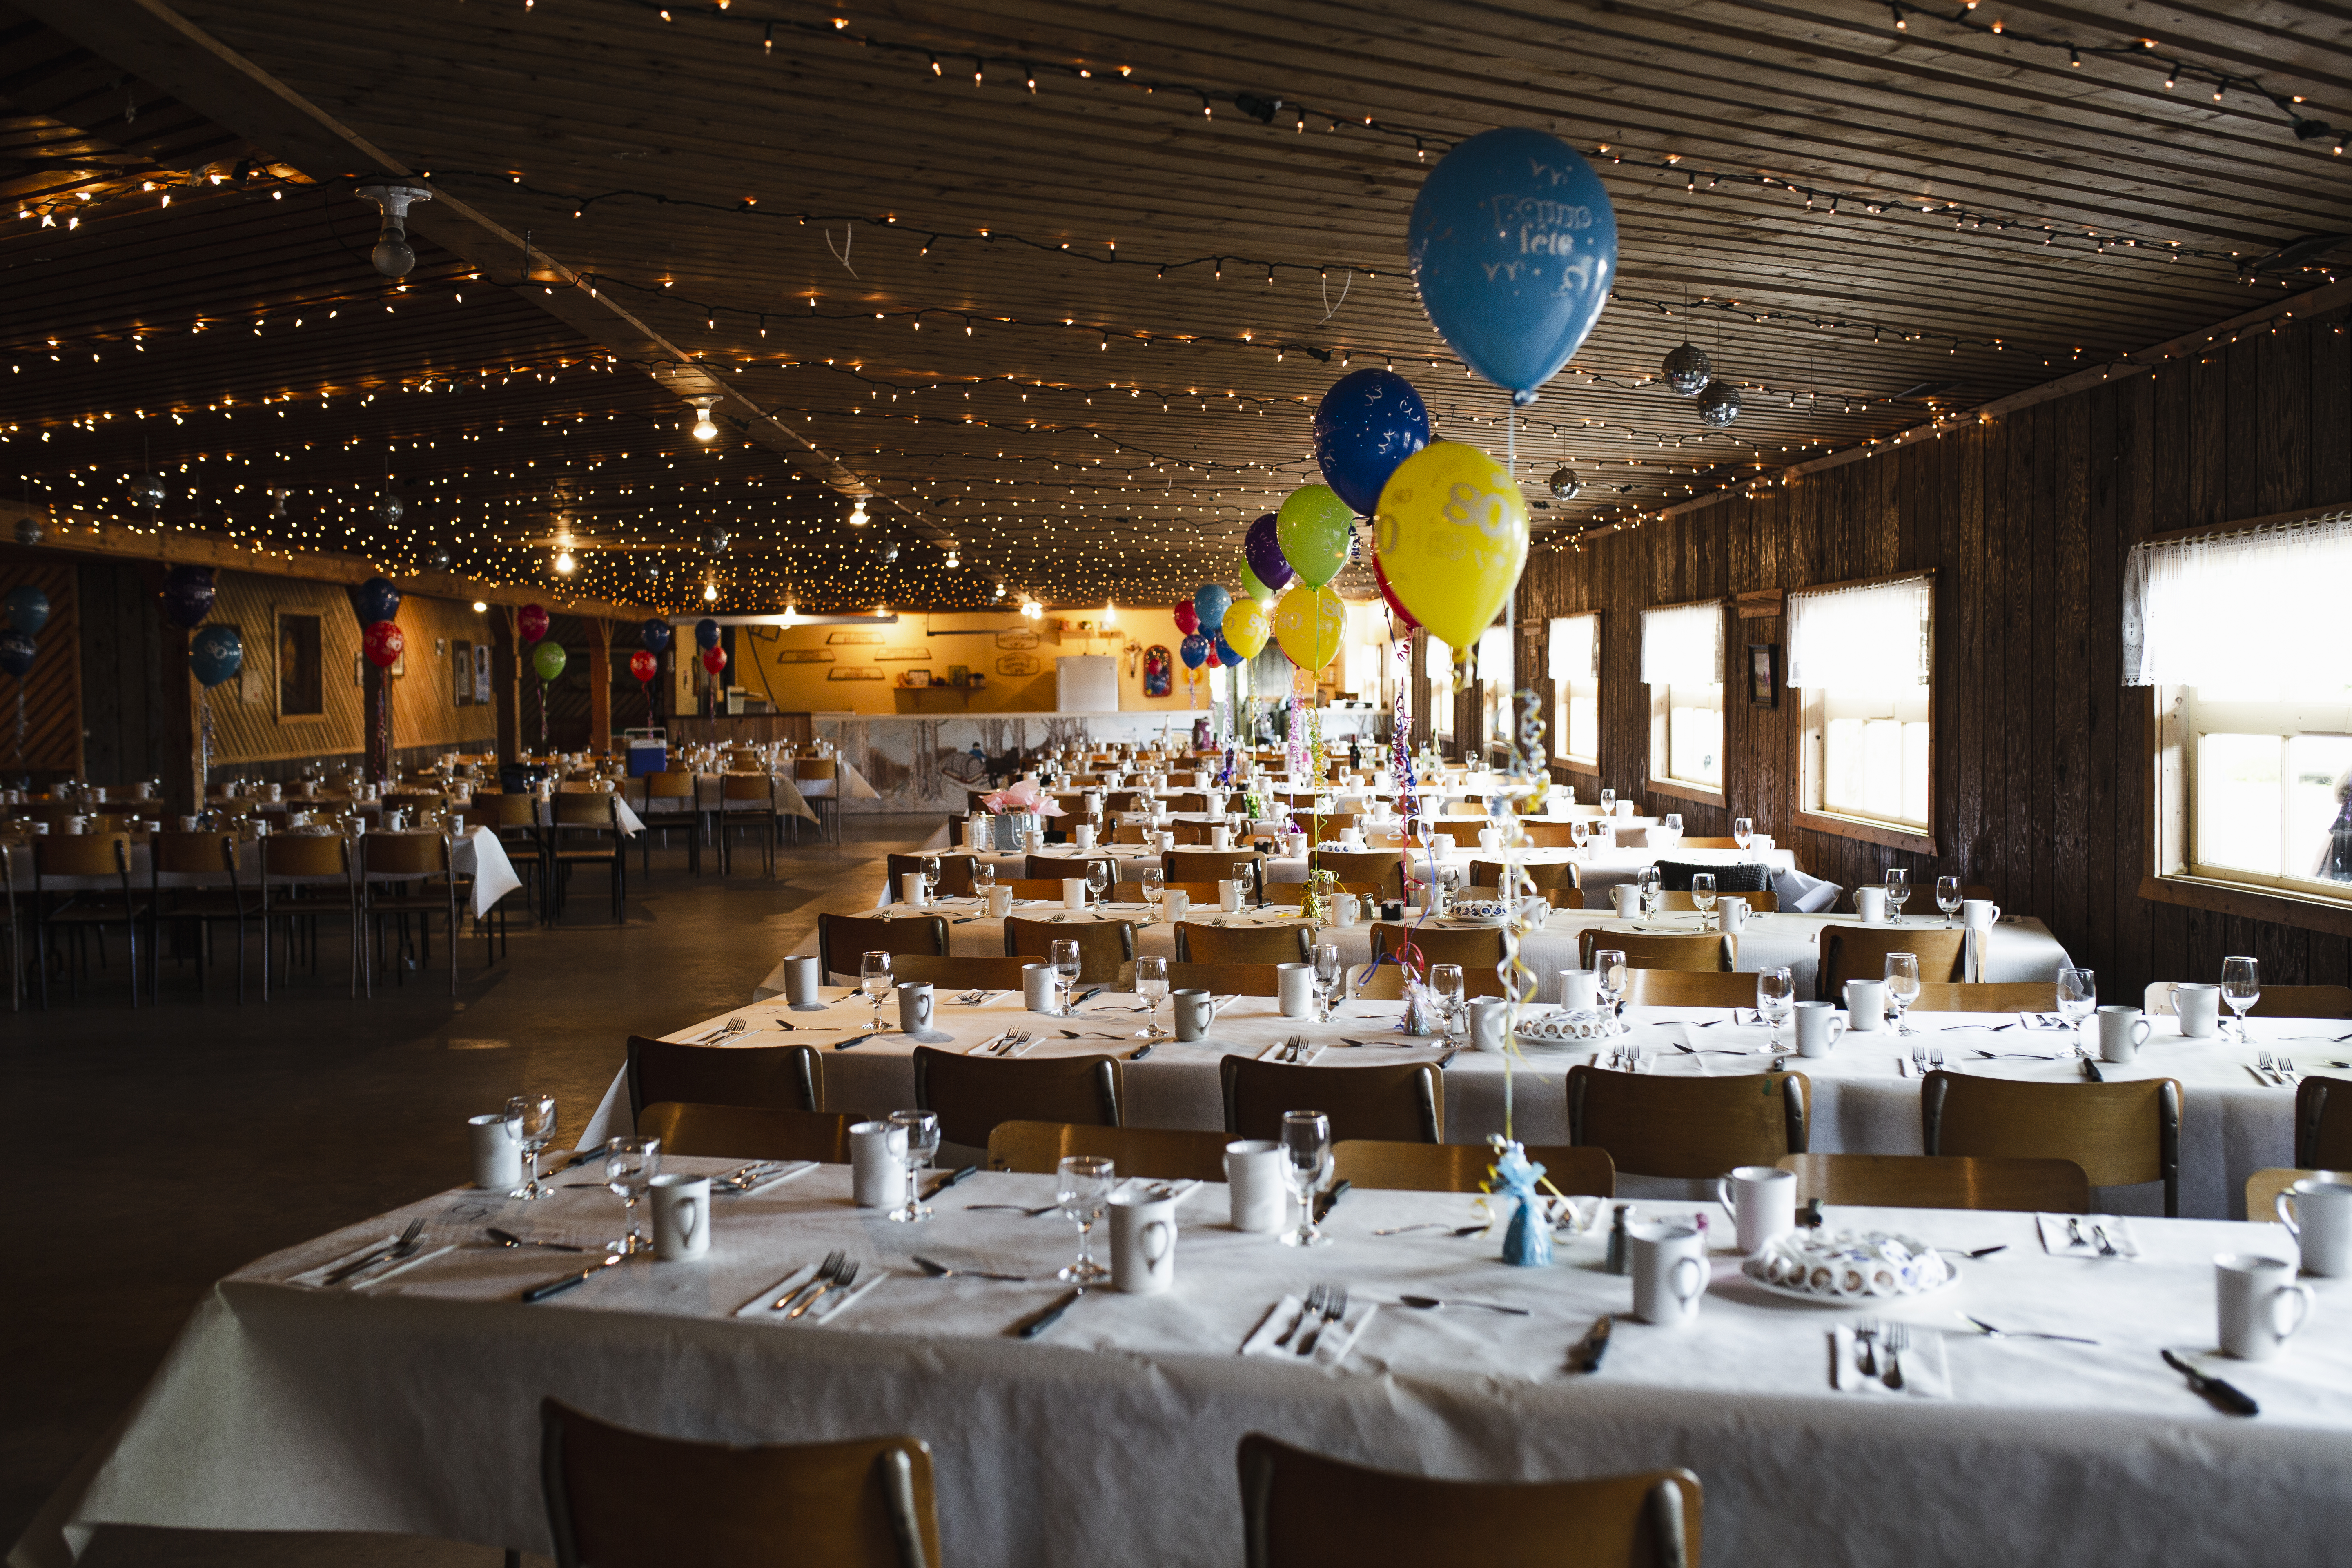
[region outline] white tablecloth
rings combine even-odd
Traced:
[[[2313,1325],[2277,1362],[2239,1364],[2217,1354],[2211,1257],[2226,1250],[2294,1256],[2281,1226],[2135,1219],[2137,1263],[2047,1258],[2026,1214],[1837,1209],[1832,1224],[1897,1228],[1945,1247],[2006,1245],[1944,1294],[1894,1306],[1920,1342],[1940,1339],[1954,1398],[1833,1393],[1828,1384],[1830,1330],[1855,1314],[1766,1294],[1717,1249],[1696,1324],[1677,1331],[1621,1317],[1599,1373],[1570,1373],[1563,1354],[1598,1314],[1628,1312],[1632,1281],[1601,1269],[1599,1235],[1560,1239],[1550,1268],[1507,1268],[1496,1236],[1372,1235],[1402,1223],[1471,1223],[1478,1200],[1463,1194],[1355,1192],[1332,1212],[1333,1246],[1307,1253],[1226,1228],[1223,1188],[1204,1186],[1181,1205],[1175,1286],[1158,1297],[1094,1292],[1034,1342],[1009,1331],[1062,1292],[1049,1274],[1074,1251],[1069,1226],[970,1205],[1053,1201],[1051,1177],[982,1173],[937,1199],[933,1221],[900,1226],[849,1206],[847,1168],[825,1167],[759,1194],[719,1199],[707,1259],[625,1264],[541,1306],[520,1305],[520,1290],[566,1271],[568,1256],[482,1245],[485,1224],[593,1246],[618,1231],[618,1201],[594,1189],[533,1205],[452,1191],[259,1261],[215,1287],[125,1420],[33,1521],[10,1558],[26,1568],[62,1566],[93,1524],[391,1531],[548,1552],[539,1469],[539,1401],[551,1395],[624,1425],[699,1440],[803,1442],[906,1431],[931,1445],[941,1533],[959,1568],[1234,1564],[1243,1555],[1234,1447],[1250,1430],[1359,1461],[1440,1476],[1520,1480],[1689,1466],[1704,1483],[1706,1561],[1745,1567],[2223,1564],[2315,1568],[2344,1561],[2343,1479],[2352,1468],[2352,1280],[2319,1280]],[[1328,1368],[1236,1352],[1281,1297],[1326,1279],[1378,1306],[1342,1363]],[[831,1324],[783,1326],[732,1316],[837,1247],[877,1286]],[[457,1249],[366,1290],[310,1289],[289,1279],[396,1231],[412,1213]],[[2252,1421],[2216,1414],[2158,1358],[2167,1347],[2233,1381],[2263,1404]],[[1976,1337],[1956,1315],[2097,1338],[2098,1346]],[[923,1278],[914,1253],[1031,1276],[1031,1283]],[[1400,1291],[1521,1305],[1530,1315],[1403,1310]],[[730,1161],[677,1160],[672,1169],[723,1170]]]
[[[472,909],[478,919],[486,914],[503,896],[522,887],[509,858],[491,828],[478,826],[456,837],[450,862],[457,876],[473,878]],[[134,894],[143,893],[155,884],[148,844],[135,840],[131,847],[131,881]],[[29,892],[33,886],[34,856],[30,845],[20,844],[8,848],[11,872],[19,889]],[[103,891],[121,888],[118,879],[99,878],[49,878],[42,884],[46,889]],[[239,873],[247,889],[257,889],[260,863],[259,841],[248,840],[239,844]],[[214,885],[209,879],[186,874],[166,873],[159,880],[165,889]]]
[[[1633,882],[1642,868],[1663,859],[1702,865],[1764,864],[1776,875],[1796,868],[1792,852],[1785,849],[1759,850],[1662,849],[1628,848],[1588,851],[1535,848],[1517,852],[1523,864],[1557,864],[1573,859],[1580,866],[1581,885],[1592,908],[1609,908],[1608,889]],[[1106,856],[1140,865],[1159,863],[1159,852],[1138,845],[1099,845],[1092,850],[1080,850],[1073,844],[1050,844],[1034,854],[1077,860]],[[1266,881],[1273,883],[1305,884],[1309,867],[1307,856],[1276,855],[1266,859]],[[985,851],[979,858],[995,868],[998,877],[1025,877],[1028,852]],[[1445,863],[1465,867],[1469,859],[1500,859],[1503,852],[1481,850],[1468,835]],[[1416,852],[1416,873],[1424,868],[1427,860]],[[1184,846],[1188,850],[1206,846]]]

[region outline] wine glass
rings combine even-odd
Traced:
[[[1325,1180],[1332,1162],[1330,1126],[1328,1117],[1317,1110],[1296,1110],[1284,1113],[1280,1134],[1285,1184],[1300,1205],[1301,1221],[1297,1229],[1282,1237],[1285,1245],[1307,1248],[1329,1244],[1329,1238],[1319,1232],[1314,1213],[1313,1197]]]
[[[2074,1032],[2074,1047],[2077,1055],[2085,1055],[2082,1035],[2084,1022],[2096,1010],[2097,999],[2094,970],[2069,965],[2059,969],[2056,981],[2056,998],[2059,1010]]]
[[[1165,1037],[1157,1023],[1157,1007],[1169,993],[1170,985],[1165,957],[1139,955],[1134,962],[1134,984],[1137,994],[1144,1000],[1150,1022],[1149,1037],[1154,1040]]]
[[[929,906],[937,903],[941,876],[941,861],[938,856],[927,855],[921,858],[919,867],[925,903]]]
[[[887,1120],[890,1128],[904,1133],[903,1151],[907,1184],[904,1203],[886,1215],[887,1220],[910,1223],[929,1219],[934,1211],[920,1202],[920,1178],[937,1152],[942,1138],[938,1118],[934,1111],[919,1110],[894,1110]]]
[[[1622,950],[1597,950],[1593,956],[1596,989],[1608,1006],[1613,1032],[1618,1026],[1618,1012],[1630,987],[1626,955]]]
[[[1654,863],[1641,868],[1636,876],[1636,882],[1641,910],[1645,920],[1654,919],[1662,903],[1664,891],[1662,875]]]
[[[1079,1234],[1078,1258],[1056,1272],[1059,1279],[1084,1287],[1109,1277],[1110,1270],[1092,1258],[1090,1233],[1092,1226],[1101,1217],[1117,1176],[1114,1161],[1102,1156],[1073,1155],[1058,1160],[1056,1196],[1064,1215],[1077,1226]]]
[[[1907,868],[1893,867],[1885,871],[1885,881],[1887,901],[1894,912],[1892,923],[1901,924],[1902,909],[1911,893]]]
[[[1146,904],[1157,907],[1161,906],[1165,889],[1165,873],[1159,865],[1149,865],[1142,870],[1139,879],[1141,895]]]
[[[643,1237],[637,1223],[636,1205],[648,1190],[651,1180],[659,1171],[659,1140],[636,1137],[614,1137],[607,1142],[604,1157],[604,1183],[613,1193],[624,1200],[627,1229],[622,1238],[607,1244],[607,1251],[627,1257],[650,1248],[650,1243]]]
[[[1678,841],[1683,835],[1684,826],[1682,815],[1678,813],[1669,813],[1664,815],[1662,824],[1664,830],[1673,838]]]
[[[1699,911],[1702,929],[1706,927],[1712,914],[1717,898],[1717,883],[1715,874],[1707,872],[1698,872],[1693,874],[1690,890],[1694,906]]]
[[[1922,1032],[1907,1025],[1905,1012],[1921,993],[1921,977],[1917,955],[1910,952],[1891,952],[1885,956],[1884,974],[1888,997],[1895,1009],[1895,1033],[1901,1036],[1915,1035]]]
[[[1754,828],[1752,819],[1742,817],[1734,818],[1732,826],[1732,835],[1735,844],[1739,850],[1744,851],[1748,849],[1754,836]]]
[[[882,1030],[882,1002],[893,984],[892,956],[888,952],[870,951],[863,954],[861,960],[861,988],[873,1005],[872,1031],[878,1035]]]
[[[1943,875],[1937,879],[1935,889],[1936,904],[1945,916],[1947,929],[1951,925],[1953,917],[1958,913],[1963,902],[1963,889],[1960,878],[1955,875]]]
[[[1318,1009],[1318,1022],[1330,1022],[1345,985],[1347,967],[1337,944],[1318,943],[1310,950]]]
[[[984,857],[975,857],[972,871],[972,875],[975,895],[984,900],[994,886],[996,872],[995,865]]]
[[[1768,1049],[1778,1053],[1778,1028],[1790,1016],[1793,1005],[1793,981],[1790,970],[1786,966],[1769,966],[1759,969],[1757,980],[1757,1009],[1769,1027]]]
[[[1584,818],[1571,818],[1569,825],[1569,837],[1573,849],[1580,852],[1586,848],[1591,836],[1590,827]]]
[[[551,1142],[556,1128],[557,1106],[553,1095],[531,1092],[511,1098],[506,1106],[509,1122],[520,1121],[521,1148],[527,1158],[528,1182],[507,1195],[527,1199],[537,1199],[553,1196],[553,1189],[541,1184],[539,1178],[539,1161],[545,1147]]]
[[[1074,1012],[1073,995],[1079,979],[1081,967],[1078,942],[1073,939],[1056,939],[1050,943],[1048,958],[1053,969],[1058,1015],[1066,1016]]]
[[[1445,1039],[1450,1043],[1454,1033],[1456,1013],[1462,1004],[1464,993],[1464,973],[1458,963],[1436,963],[1430,966],[1428,984],[1443,1012]]]
[[[2251,1041],[2244,1016],[2259,1000],[2261,989],[2258,961],[2251,956],[2229,956],[2224,959],[2221,983],[2221,994],[2236,1018],[2241,1044],[2249,1045]]]
[[[1106,901],[1110,885],[1110,868],[1108,862],[1098,859],[1087,861],[1085,875],[1089,904],[1099,905]]]

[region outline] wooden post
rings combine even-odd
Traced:
[[[159,628],[159,652],[163,763],[160,769],[166,814],[173,817],[195,814],[204,809],[200,763],[201,741],[196,710],[197,689],[190,672],[190,631],[166,621]]]
[[[592,617],[586,621],[591,668],[589,683],[590,723],[588,749],[592,753],[605,754],[613,750],[612,711],[614,677],[612,624],[604,619]]]
[[[393,759],[395,720],[393,710],[393,678],[390,670],[362,658],[362,721],[364,728],[363,752],[368,778],[379,782],[389,781],[394,775]]]
[[[497,752],[503,763],[519,763],[522,757],[522,744],[519,711],[517,631],[513,606],[494,604],[485,616],[490,632],[492,698],[496,712]]]

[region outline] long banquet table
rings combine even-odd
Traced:
[[[501,898],[523,886],[494,830],[478,826],[453,837],[451,865],[457,876],[472,879],[471,911],[478,919],[487,915]],[[159,878],[152,875],[150,847],[144,837],[134,837],[130,847],[131,883],[135,896],[158,884],[167,889],[205,885],[205,879],[185,874],[165,873]],[[104,892],[120,889],[120,879],[99,877],[49,877],[41,885],[48,890]],[[34,854],[29,842],[8,846],[10,877],[21,891],[34,887]],[[248,838],[238,843],[238,872],[247,889],[257,887],[260,868],[260,844]]]
[[[1702,866],[1763,865],[1775,876],[1796,868],[1792,851],[1776,847],[1745,851],[1700,848],[1625,847],[1587,850],[1526,848],[1507,852],[1523,864],[1577,864],[1582,889],[1590,899],[1605,905],[1608,889],[1634,882],[1642,869],[1663,859]],[[1076,862],[1107,858],[1121,863],[1121,879],[1133,879],[1142,866],[1160,864],[1161,852],[1140,845],[1111,844],[1083,849],[1066,842],[1048,845],[1036,851],[982,851],[976,858],[991,866],[999,877],[1024,878],[1030,856]],[[1305,884],[1308,869],[1308,857],[1282,854],[1266,858],[1265,879],[1269,884]],[[1467,832],[1455,850],[1439,862],[1465,869],[1470,859],[1502,859],[1506,851],[1481,849]],[[1426,881],[1427,859],[1417,851],[1412,865],[1416,880]],[[1207,846],[1181,846],[1187,852],[1204,849]],[[1245,858],[1248,849],[1234,852]]]
[[[548,1552],[539,1472],[538,1403],[550,1395],[628,1426],[702,1440],[799,1442],[906,1431],[930,1444],[947,1557],[962,1568],[1233,1564],[1243,1557],[1234,1446],[1252,1430],[1360,1461],[1447,1477],[1533,1480],[1687,1465],[1705,1487],[1705,1561],[1749,1568],[2046,1563],[2139,1568],[2153,1561],[2316,1568],[2343,1562],[2342,1478],[2352,1468],[2352,1280],[2319,1279],[2311,1326],[2273,1363],[2237,1363],[2217,1352],[2211,1258],[2221,1251],[2295,1256],[2279,1226],[2133,1219],[2137,1262],[2046,1257],[2023,1213],[1831,1209],[1832,1225],[1897,1229],[1945,1248],[2003,1246],[1945,1292],[1873,1311],[1914,1327],[1912,1394],[1832,1391],[1829,1331],[1856,1313],[1766,1293],[1718,1247],[1696,1323],[1676,1331],[1622,1317],[1598,1373],[1570,1373],[1564,1354],[1598,1314],[1628,1312],[1632,1281],[1602,1270],[1601,1232],[1559,1238],[1549,1268],[1503,1267],[1496,1237],[1375,1231],[1481,1218],[1474,1195],[1370,1191],[1349,1194],[1327,1222],[1335,1244],[1309,1254],[1227,1227],[1223,1187],[1200,1188],[1180,1205],[1175,1286],[1158,1297],[1092,1292],[1038,1340],[1011,1331],[1055,1298],[1075,1237],[1059,1217],[973,1211],[975,1204],[1050,1204],[1051,1177],[983,1173],[935,1199],[936,1218],[909,1227],[850,1206],[847,1167],[825,1166],[760,1193],[719,1199],[707,1259],[627,1263],[538,1307],[518,1294],[566,1270],[565,1256],[483,1245],[486,1224],[592,1247],[618,1232],[617,1200],[594,1189],[529,1205],[465,1190],[445,1192],[242,1268],[206,1295],[145,1393],[27,1529],[10,1557],[21,1568],[65,1568],[96,1526],[392,1531]],[[1328,1365],[1236,1353],[1281,1298],[1328,1279],[1375,1307],[1342,1358]],[[859,1259],[866,1292],[829,1322],[785,1326],[733,1316],[834,1247]],[[395,1231],[423,1216],[427,1248],[461,1244],[377,1286],[317,1289],[291,1279]],[[2158,1356],[2168,1346],[2257,1398],[2257,1420],[2211,1410]],[[924,1278],[912,1253],[1028,1276],[1028,1283]],[[1528,1316],[1397,1307],[1400,1291],[1519,1305]],[[1974,1335],[1959,1311],[2001,1326],[2089,1335],[2096,1346]],[[1915,1392],[1939,1351],[1952,1397]],[[677,1159],[668,1168],[715,1172],[731,1161]],[[1690,1206],[1642,1203],[1643,1214],[1674,1218]]]

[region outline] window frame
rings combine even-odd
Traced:
[[[1550,617],[1546,626],[1546,675],[1554,682],[1551,719],[1552,732],[1549,763],[1556,767],[1598,778],[1601,771],[1601,678],[1600,673],[1602,628],[1602,612],[1591,611]],[[1553,628],[1575,619],[1592,622],[1593,670],[1590,677],[1580,681],[1572,677],[1562,678],[1554,669],[1556,635]],[[1590,686],[1594,716],[1591,754],[1584,755],[1569,751],[1568,705],[1578,685]]]
[[[1724,805],[1727,799],[1726,784],[1712,784],[1675,776],[1671,771],[1671,683],[1653,684],[1643,680],[1649,693],[1650,734],[1643,771],[1647,791],[1702,805]],[[1730,770],[1728,725],[1722,699],[1729,632],[1725,623],[1732,606],[1724,599],[1703,600],[1646,606],[1644,612],[1712,607],[1717,614],[1717,647],[1716,690],[1722,771],[1727,779]]]
[[[1793,627],[1796,600],[1809,595],[1925,580],[1927,587],[1927,684],[1924,690],[1928,731],[1927,824],[1923,826],[1827,809],[1823,803],[1823,775],[1826,761],[1826,695],[1832,688],[1792,688],[1799,700],[1798,754],[1794,818],[1798,827],[1893,849],[1930,856],[1939,854],[1937,827],[1942,803],[1937,782],[1939,737],[1937,690],[1936,679],[1937,573],[1931,568],[1790,589],[1783,607],[1784,627]]]

